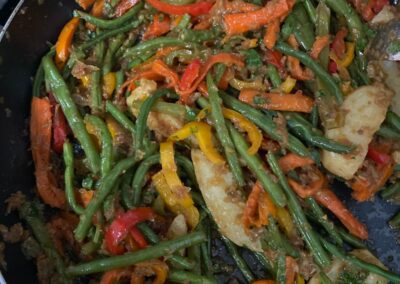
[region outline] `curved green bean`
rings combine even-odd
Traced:
[[[345,242],[353,247],[361,249],[364,249],[368,247],[363,243],[363,241],[362,240],[358,238],[351,234],[343,228],[339,227],[338,226],[337,230],[344,242]]]
[[[277,258],[277,262],[276,267],[277,267],[276,274],[276,283],[279,284],[286,284],[286,259],[284,254],[280,253]]]
[[[153,39],[142,42],[139,44],[126,50],[123,56],[124,57],[133,56],[137,56],[155,50],[153,49],[157,49],[169,46],[186,46],[187,44],[186,42],[180,39],[169,37],[160,37]]]
[[[209,100],[211,108],[211,117],[214,123],[214,125],[218,139],[223,147],[226,159],[233,175],[237,182],[240,187],[244,186],[244,180],[243,173],[240,166],[239,161],[236,150],[229,133],[227,127],[225,123],[225,119],[222,112],[222,101],[218,94],[218,89],[215,84],[210,73],[209,73],[206,80],[209,96]]]
[[[42,62],[40,62],[34,78],[32,89],[32,95],[35,97],[40,97],[41,95],[41,89],[44,79],[44,71]]]
[[[311,0],[302,0],[302,4],[303,4],[306,11],[311,21],[315,24],[317,21],[317,16],[316,7],[315,9],[314,5]]]
[[[287,55],[292,56],[298,59],[307,67],[311,69],[320,80],[324,83],[327,88],[336,98],[339,103],[343,103],[343,94],[339,86],[330,74],[326,71],[315,61],[307,54],[301,51],[293,49],[293,48],[284,42],[278,41],[274,48],[279,51]]]
[[[284,190],[288,199],[288,208],[296,226],[300,232],[305,242],[309,248],[317,264],[323,267],[327,267],[330,263],[330,259],[323,248],[319,239],[315,232],[312,229],[305,216],[297,197],[292,190],[289,185],[284,174],[280,168],[277,160],[274,154],[268,153],[267,157],[270,167],[274,173],[278,178],[280,183]]]
[[[67,85],[59,73],[57,68],[48,54],[42,60],[42,62],[46,77],[56,99],[60,105],[71,129],[74,135],[82,146],[87,158],[89,167],[94,174],[98,173],[100,168],[100,159],[96,149],[90,136],[87,131],[80,114],[74,102],[71,97],[69,89]]]
[[[390,110],[387,112],[386,121],[387,123],[392,126],[398,131],[400,131],[400,118],[397,114]]]
[[[64,176],[65,182],[65,189],[67,200],[68,203],[74,212],[78,214],[82,214],[84,210],[77,202],[75,198],[74,183],[74,162],[73,149],[71,144],[68,141],[64,143],[63,150],[63,155],[65,166],[65,172]]]
[[[112,29],[124,26],[125,23],[133,19],[136,15],[144,6],[144,5],[143,1],[139,1],[136,5],[123,15],[114,19],[108,20],[110,19],[104,19],[98,18],[88,13],[82,11],[76,10],[74,11],[74,15],[75,17],[79,17],[87,22],[92,24],[99,28],[106,29]]]
[[[380,127],[380,129],[375,133],[379,136],[386,138],[394,139],[399,140],[400,138],[400,132],[394,129],[390,126],[386,124],[382,124]]]
[[[104,42],[100,42],[95,46],[93,55],[96,62],[97,67],[99,67],[100,69],[93,72],[92,71],[90,82],[90,87],[91,105],[92,113],[99,113],[102,109],[103,98],[102,97],[102,85],[101,74],[102,74],[100,70],[102,65],[103,61],[105,46]]]
[[[119,49],[122,44],[125,37],[125,35],[121,33],[117,35],[113,40],[112,38],[104,57],[104,58],[102,70],[102,74],[105,75],[112,71],[112,69],[114,65],[114,59],[116,51]]]
[[[214,284],[218,283],[214,280],[207,277],[190,272],[179,270],[172,270],[168,273],[168,277],[167,279],[173,282],[182,283],[187,283],[189,282],[195,284]]]
[[[302,4],[304,3],[299,3],[295,5],[292,11],[288,16],[285,21],[288,21],[292,28],[295,36],[300,45],[304,50],[309,51],[312,47],[315,40],[314,30],[313,29],[313,25],[310,21],[305,8]]]
[[[91,274],[106,271],[117,268],[122,267],[130,266],[147,260],[154,259],[171,254],[182,249],[198,244],[206,240],[205,234],[201,232],[194,232],[178,238],[171,240],[161,242],[154,246],[131,253],[127,253],[123,255],[108,257],[91,261],[73,266],[68,267],[66,271],[68,275],[74,275],[74,276]]]
[[[131,120],[111,102],[110,101],[106,101],[106,111],[111,114],[114,119],[126,129],[129,130],[134,136],[136,133],[136,128],[134,122]]]

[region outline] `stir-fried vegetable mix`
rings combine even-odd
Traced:
[[[371,200],[383,187],[382,198],[399,203],[400,189],[397,172],[400,161],[400,109],[396,108],[400,90],[392,84],[384,62],[368,59],[368,45],[375,33],[375,22],[384,22],[397,17],[396,7],[384,0],[347,1],[343,0],[215,0],[76,0],[81,7],[63,28],[54,47],[42,59],[34,83],[30,126],[37,192],[42,202],[53,209],[51,219],[42,217],[42,206],[35,202],[24,201],[19,213],[30,227],[43,252],[42,256],[52,261],[59,281],[66,283],[79,283],[91,280],[104,284],[119,283],[218,283],[222,274],[230,273],[215,255],[215,245],[224,246],[241,272],[243,283],[400,283],[400,277],[389,271],[367,249],[363,241],[368,239],[368,228],[350,212],[338,197],[332,184],[336,179],[351,188],[353,198],[361,202]],[[251,258],[258,261],[265,273],[261,276],[247,263],[239,247],[243,247]],[[400,227],[400,214],[391,221],[392,227]],[[54,218],[67,225],[54,227]]]

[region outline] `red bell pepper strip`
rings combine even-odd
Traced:
[[[271,64],[275,66],[278,70],[282,70],[283,68],[282,59],[282,55],[280,52],[273,50],[266,50],[265,57],[266,61]]]
[[[391,161],[391,156],[385,153],[381,152],[377,149],[370,145],[368,149],[367,156],[367,157],[371,159],[376,163],[382,165],[386,165],[390,163]]]
[[[59,154],[63,153],[63,146],[66,140],[69,133],[69,127],[66,121],[66,119],[59,105],[56,105],[54,111],[53,126],[52,124],[53,132],[53,142],[52,147],[55,152]]]
[[[180,15],[189,14],[192,16],[197,16],[201,15],[208,14],[211,9],[213,5],[213,3],[203,1],[192,4],[184,5],[174,5],[170,4],[157,0],[147,0],[148,3],[156,9],[164,13],[172,15]]]
[[[346,49],[345,40],[344,40],[348,33],[347,29],[343,28],[337,32],[337,33],[331,44],[331,48],[334,52],[336,56],[340,59],[342,59],[345,53]]]
[[[119,2],[115,9],[115,16],[118,17],[122,16],[124,14],[130,9],[134,6],[140,1],[138,0],[123,0]]]
[[[139,249],[147,248],[148,244],[145,238],[139,229],[135,226],[133,226],[130,232],[131,236],[135,242]]]
[[[330,59],[328,66],[328,71],[332,74],[337,73],[338,71],[338,67],[335,61],[331,60]]]
[[[125,249],[121,243],[127,236],[130,233],[139,246],[144,244],[143,243],[135,230],[135,225],[141,222],[154,219],[156,215],[152,209],[147,207],[143,207],[139,208],[133,209],[119,215],[108,227],[105,232],[105,239],[106,249],[112,254],[116,255],[124,253]]]
[[[198,77],[200,73],[200,70],[202,65],[200,60],[199,59],[195,59],[187,66],[181,78],[179,85],[179,89],[182,90],[186,90],[190,88],[193,83]]]

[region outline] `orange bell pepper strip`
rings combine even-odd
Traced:
[[[167,278],[169,269],[167,264],[160,260],[149,260],[136,264],[134,270],[132,274],[130,283],[141,284],[145,284],[145,277],[148,277],[154,275],[155,279],[150,283],[155,284],[162,284],[166,283]]]
[[[103,12],[105,0],[96,0],[96,1],[92,7],[90,14],[96,17],[101,18],[103,17]],[[96,30],[96,26],[90,23],[86,22],[85,25],[86,28],[92,31],[94,31]]]
[[[312,48],[310,52],[310,57],[314,59],[314,60],[318,59],[319,55],[323,49],[329,45],[329,36],[327,35],[323,36],[317,36],[313,44]]]
[[[118,268],[116,269],[110,270],[103,273],[102,278],[101,276],[100,284],[112,284],[120,282],[120,280],[129,279],[131,278],[132,270],[131,268]]]
[[[298,270],[298,267],[295,259],[290,256],[286,256],[285,260],[286,268],[286,284],[294,284],[295,279],[297,270]]]
[[[167,86],[169,87],[173,87],[177,88],[179,84],[179,78],[177,74],[177,73],[168,67],[162,60],[158,59],[156,59],[152,64],[152,71],[161,76],[165,77],[166,80],[168,84]]]
[[[260,183],[257,181],[254,185],[250,194],[248,197],[244,210],[242,218],[243,225],[245,230],[249,230],[250,226],[254,226],[258,228],[267,225],[269,221],[268,218],[270,215],[275,217],[277,213],[277,209],[272,201],[269,197],[268,193],[264,191]]]
[[[273,21],[266,27],[266,29],[265,34],[263,40],[264,45],[269,49],[273,49],[273,48],[275,45],[278,38],[279,33],[280,29],[280,23],[278,19]]]
[[[264,7],[254,11],[239,13],[228,14],[223,17],[225,31],[228,37],[235,35],[244,33],[251,30],[255,30],[260,28],[265,25],[269,24],[275,20],[281,19],[289,13],[292,8],[291,1],[281,0],[275,0],[271,1],[268,1]]]
[[[164,2],[157,0],[146,0],[148,3],[156,9],[166,14],[173,15],[181,15],[188,14],[192,16],[199,16],[201,15],[208,14],[211,9],[213,5],[213,3],[204,1],[197,2],[192,4],[184,5],[175,5]]]
[[[35,167],[36,186],[40,197],[47,204],[52,207],[60,208],[64,208],[66,204],[65,192],[56,185],[56,178],[51,170],[51,149],[52,127],[52,116],[51,105],[48,99],[44,98],[33,97],[31,105],[30,135],[32,154]]]
[[[56,48],[56,52],[55,61],[58,67],[62,68],[69,58],[71,45],[76,30],[77,30],[80,21],[78,17],[74,17],[64,26],[59,36],[55,46]]]
[[[143,39],[145,40],[154,38],[162,35],[170,31],[171,26],[169,17],[165,15],[161,18],[159,15],[155,15],[152,22],[151,23],[147,28],[144,34],[143,35]]]
[[[85,10],[86,10],[97,0],[75,0],[76,3]]]
[[[89,190],[82,188],[78,191],[77,201],[78,201],[85,209],[93,198],[94,196],[94,190]]]
[[[139,2],[141,0],[121,0],[115,8],[115,16],[118,17],[122,16],[124,14]]]
[[[249,104],[254,105],[254,97],[258,96],[265,99],[266,102],[263,104],[257,104],[259,107],[271,110],[290,111],[310,113],[314,105],[314,101],[310,98],[300,93],[291,94],[269,93],[264,93],[260,94],[259,90],[249,89],[242,89],[239,98],[240,100]]]
[[[297,168],[302,167],[308,166],[314,164],[314,162],[311,158],[307,157],[303,157],[293,153],[289,153],[279,159],[279,165],[283,172],[286,173]]]
[[[296,58],[288,55],[287,60],[289,70],[293,78],[300,80],[310,80],[314,78],[314,75],[311,70],[310,70],[306,68],[303,69],[300,63],[299,59]],[[296,39],[293,34],[291,34],[288,39],[289,44],[295,49],[298,49],[298,44]]]

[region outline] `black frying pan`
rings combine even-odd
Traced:
[[[41,0],[22,0],[17,6],[14,17],[6,26],[6,30],[0,44],[0,172],[0,223],[8,225],[18,222],[17,215],[5,216],[5,210],[4,201],[10,194],[19,190],[30,196],[34,196],[33,188],[34,186],[33,167],[29,146],[28,127],[32,79],[41,57],[49,48],[48,42],[54,43],[61,28],[72,15],[72,11],[76,6],[73,0]],[[358,204],[350,198],[349,190],[338,184],[335,189],[353,213],[363,222],[367,224],[370,233],[369,246],[375,255],[388,267],[395,272],[400,273],[400,245],[396,242],[400,232],[393,231],[388,227],[387,222],[400,208],[384,202],[378,196],[375,201]],[[36,283],[36,275],[34,262],[25,260],[18,245],[9,245],[6,249],[6,259],[8,263],[8,269],[3,273],[8,283]],[[218,247],[214,252],[216,256],[216,260],[222,263],[233,264],[232,260],[227,258],[223,248],[216,244]],[[232,276],[220,276],[221,283],[226,283],[228,279],[235,277],[242,280],[239,272],[233,267]],[[261,271],[244,250],[244,256],[258,275],[263,276]]]

